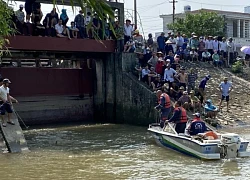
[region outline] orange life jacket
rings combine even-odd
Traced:
[[[218,135],[214,132],[213,131],[209,131],[205,133],[204,136],[205,138],[212,137],[214,139],[218,139]]]
[[[178,123],[186,123],[188,119],[187,120],[187,115],[186,110],[182,107],[178,107],[174,109],[176,110],[174,111],[181,110],[181,115],[179,120]]]
[[[159,99],[159,102],[157,103],[161,104],[161,97],[164,97],[165,101],[164,107],[166,108],[170,108],[171,107],[171,103],[170,98],[168,95],[169,94],[163,93],[162,93]]]

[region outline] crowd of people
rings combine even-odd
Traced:
[[[45,18],[43,13],[41,4],[35,1],[26,1],[25,5],[20,4],[19,9],[15,12],[13,17],[13,21],[17,30],[17,34],[23,35],[44,36],[53,37],[57,37],[61,38],[65,37],[69,39],[74,38],[82,38],[80,39],[89,38],[94,38],[98,37],[101,39],[107,40],[111,39],[118,40],[121,38],[119,34],[123,34],[123,30],[118,21],[114,22],[104,14],[102,19],[95,13],[87,12],[85,15],[83,10],[80,11],[71,22],[67,14],[67,10],[62,8],[60,16],[57,12],[56,8],[53,8],[50,13],[46,14]],[[111,29],[111,28],[111,22],[116,32],[115,35]],[[68,22],[70,22],[70,26],[67,26]]]
[[[157,51],[155,51],[153,46],[150,45],[150,35],[149,38],[149,43],[146,43],[144,51],[137,52],[138,58],[138,65],[134,68],[138,74],[139,80],[147,84],[156,94],[159,101],[156,109],[161,111],[161,126],[163,127],[166,120],[169,122],[177,122],[176,131],[182,134],[186,126],[186,111],[204,114],[205,117],[215,119],[218,113],[222,110],[221,106],[224,99],[227,103],[227,111],[229,111],[229,95],[232,89],[232,85],[225,76],[224,80],[218,87],[221,93],[220,103],[217,108],[210,99],[206,97],[206,85],[212,77],[209,74],[203,77],[201,81],[197,83],[198,75],[195,69],[187,69],[181,65],[183,62],[190,61],[201,61],[205,63],[210,63],[219,68],[226,66],[234,62],[236,48],[230,37],[227,42],[225,37],[218,41],[218,37],[209,36],[197,38],[194,32],[189,39],[185,35],[181,36],[179,32],[175,38],[171,32],[167,38],[163,33],[157,38]],[[172,111],[171,101],[176,101],[172,118],[169,117]],[[200,118],[197,114],[196,114],[196,118]],[[137,47],[135,45],[135,53]]]

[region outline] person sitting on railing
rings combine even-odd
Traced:
[[[68,39],[72,39],[70,37],[70,33],[68,29],[65,25],[62,25],[62,20],[60,20],[59,19],[58,24],[55,25],[55,28],[57,37],[64,38],[64,37],[68,37]]]
[[[168,122],[172,122],[176,124],[175,129],[175,130],[178,134],[180,133],[184,133],[186,128],[186,124],[188,120],[186,110],[181,106],[181,102],[177,101],[175,104],[175,108],[173,114],[173,115],[168,121]]]
[[[27,32],[28,36],[30,34],[29,31],[29,29],[27,25],[24,21],[25,17],[25,15],[23,11],[23,7],[22,3],[19,7],[19,10],[16,11],[15,14],[17,18],[16,23],[17,28],[20,34],[23,35],[24,35],[23,29],[25,28]]]
[[[135,49],[135,44],[132,38],[128,41],[127,42],[124,46],[124,52],[134,53]]]
[[[66,25],[69,19],[67,14],[66,9],[62,9],[62,10],[60,17],[61,21],[62,19],[62,24],[65,25]]]
[[[196,135],[200,133],[204,133],[208,130],[207,129],[205,122],[201,120],[200,115],[200,113],[196,113],[192,115],[195,116],[191,123],[188,127],[188,129],[187,127],[188,132],[191,136]]]
[[[71,38],[75,38],[76,39],[79,31],[75,26],[75,24],[73,20],[71,23],[70,29],[69,27],[70,31],[70,36]]]
[[[54,9],[49,13],[46,16],[43,21],[43,25],[46,27],[45,31],[45,35],[48,36],[50,36],[55,37],[56,35],[55,26],[58,22],[59,20],[58,15],[56,11],[56,8],[52,8]]]
[[[85,28],[84,17],[83,10],[80,10],[78,16],[77,14],[74,20],[76,27],[79,31],[80,38],[83,38],[81,39],[85,38]],[[94,35],[92,34],[91,34],[92,36]]]
[[[45,28],[40,22],[43,16],[43,13],[42,13],[40,4],[36,6],[36,8],[32,14],[32,21],[34,25],[34,30],[33,32],[35,33],[32,33],[36,36],[45,36]]]

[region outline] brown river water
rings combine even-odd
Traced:
[[[147,127],[141,127],[125,125],[103,124],[105,125],[72,125],[67,127],[63,126],[59,127],[38,129],[31,129],[24,132],[31,152],[24,154],[0,154],[0,180],[55,180],[100,179],[105,180],[128,179],[135,180],[139,179],[148,180],[219,180],[250,180],[250,158],[240,159],[233,161],[224,160],[214,161],[204,161],[186,156],[158,146],[155,143],[152,136],[147,131]],[[239,128],[228,131],[239,133],[250,141],[250,131],[246,128]]]

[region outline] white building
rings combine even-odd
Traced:
[[[201,10],[209,12],[215,12],[219,15],[223,16],[225,19],[227,28],[226,35],[228,37],[233,37],[235,43],[239,45],[239,46],[250,45],[250,6],[244,8],[245,12],[243,13],[237,12],[223,11],[207,9],[203,9],[192,11],[190,6],[185,6],[184,9],[184,13],[182,13],[176,14],[176,18],[184,18],[186,13],[191,13],[195,14],[200,12]],[[167,14],[169,15],[160,15],[160,18],[164,19],[163,20],[163,30],[166,34],[169,30],[167,27],[167,24],[172,23],[172,14]]]

